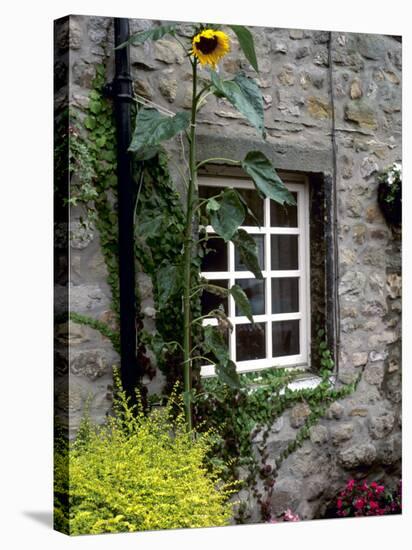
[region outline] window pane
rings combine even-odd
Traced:
[[[266,355],[265,350],[265,335],[266,327],[264,323],[255,323],[254,325],[250,324],[244,324],[236,325],[236,361],[245,361],[265,358]]]
[[[252,279],[237,279],[235,282],[243,289],[249,300],[252,308],[253,315],[259,315],[265,313],[265,282],[260,280]],[[236,315],[238,316],[243,315],[236,305]]]
[[[282,313],[299,312],[299,278],[295,277],[292,278],[287,277],[283,278],[272,278],[272,313]]]
[[[250,226],[264,226],[264,201],[259,196],[255,189],[250,189],[236,188],[236,190],[242,197],[245,201],[250,210],[251,210],[256,218],[256,221],[247,211],[244,223],[241,225]]]
[[[199,185],[199,197],[205,199],[217,195],[223,191],[227,187],[223,186],[215,186]]]
[[[261,270],[265,269],[264,268],[264,240],[263,235],[252,235],[257,245],[257,249],[259,265]],[[235,246],[235,271],[245,271],[248,269],[244,265],[240,260],[239,254],[237,249]]]
[[[213,238],[208,241],[207,246],[210,250],[204,257],[202,260],[201,270],[205,272],[218,271],[228,271],[228,248],[227,243],[224,242],[223,239]]]
[[[270,215],[271,221],[270,223],[272,227],[298,227],[297,218],[297,205],[293,206],[289,205],[282,205],[272,200],[270,202]],[[297,193],[293,192],[292,194],[297,202]]]
[[[292,270],[299,269],[298,262],[298,235],[271,235],[271,258],[272,270]]]
[[[297,355],[300,353],[299,338],[299,320],[288,320],[290,321],[272,322],[272,335],[273,357],[278,357],[292,355]]]
[[[205,290],[202,295],[201,300],[202,315],[208,314],[211,310],[219,308],[224,310],[227,315],[228,313],[228,301],[227,297],[222,297]],[[221,287],[228,289],[228,280],[210,280],[209,284]]]

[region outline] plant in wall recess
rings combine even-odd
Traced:
[[[397,225],[401,224],[402,218],[402,169],[401,164],[395,162],[386,169],[379,173],[378,178],[379,183],[378,188],[378,201],[382,212],[389,224],[393,225]]]
[[[147,161],[159,153],[162,142],[179,135],[185,135],[189,146],[188,159],[180,173],[186,189],[186,199],[183,248],[182,255],[173,262],[164,263],[158,268],[157,278],[160,303],[166,303],[170,297],[180,292],[182,296],[183,320],[183,366],[185,418],[188,430],[193,428],[192,413],[193,394],[192,385],[193,370],[200,361],[211,363],[221,381],[232,387],[239,387],[239,382],[235,364],[231,361],[223,334],[232,325],[222,310],[216,309],[202,316],[193,316],[192,301],[204,291],[220,295],[232,295],[238,308],[253,323],[252,310],[246,294],[237,284],[226,290],[200,279],[193,274],[192,260],[202,246],[205,251],[208,240],[217,238],[233,242],[237,248],[242,262],[257,278],[262,278],[257,257],[257,246],[252,237],[240,228],[247,212],[252,215],[241,196],[232,188],[228,188],[216,195],[205,200],[199,200],[197,178],[198,170],[205,164],[213,162],[240,166],[253,181],[260,196],[269,198],[281,204],[295,205],[295,200],[282,182],[268,159],[262,152],[255,150],[248,152],[243,160],[224,158],[211,158],[198,163],[196,148],[197,113],[207,95],[213,94],[219,98],[224,98],[244,116],[265,140],[263,100],[257,82],[240,71],[232,80],[225,80],[219,75],[218,64],[230,49],[230,38],[228,34],[216,26],[198,24],[193,30],[191,37],[185,44],[176,34],[176,25],[159,26],[136,34],[118,48],[124,47],[128,44],[141,44],[149,40],[157,40],[166,35],[172,36],[183,48],[192,71],[192,99],[190,112],[184,111],[169,116],[155,108],[140,105],[137,111],[134,134],[129,149],[138,161]],[[249,30],[242,26],[228,26],[235,35],[246,58],[257,73],[258,67],[253,37]],[[198,227],[212,225],[215,235],[197,234]],[[203,344],[194,344],[193,335],[199,330],[203,331]],[[203,320],[217,318],[218,326],[207,325],[203,328]],[[176,342],[158,342],[160,347],[181,346]],[[204,69],[200,79],[199,68]]]

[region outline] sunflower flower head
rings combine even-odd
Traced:
[[[216,69],[217,64],[230,50],[230,40],[228,35],[222,31],[210,29],[204,29],[193,37],[192,44],[192,54],[198,59],[202,66],[208,64],[214,69]]]

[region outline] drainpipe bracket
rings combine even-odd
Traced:
[[[134,98],[131,94],[122,90],[126,85],[129,89],[130,84],[133,80],[129,77],[120,76],[114,80],[105,84],[103,88],[103,96],[109,99],[116,99],[122,101],[133,102]]]

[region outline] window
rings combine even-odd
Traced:
[[[199,181],[199,193],[202,198],[208,198],[217,194],[226,186],[234,187],[241,195],[254,215],[247,214],[242,228],[254,237],[257,244],[259,261],[264,279],[259,281],[242,263],[233,242],[226,243],[220,239],[209,239],[208,244],[209,251],[202,261],[202,276],[217,285],[228,288],[235,284],[240,285],[250,300],[255,322],[251,323],[238,310],[232,296],[224,299],[204,291],[202,299],[203,315],[216,307],[224,308],[234,328],[227,336],[231,359],[236,363],[239,372],[278,366],[309,366],[310,321],[309,288],[309,253],[308,186],[304,176],[282,176],[285,184],[294,195],[297,205],[284,207],[268,199],[261,199],[250,180],[238,178],[201,177]],[[201,372],[205,376],[214,374],[214,365],[203,365]],[[217,319],[206,319],[204,324],[217,324]],[[214,235],[213,229],[210,225],[206,230],[210,237]]]

